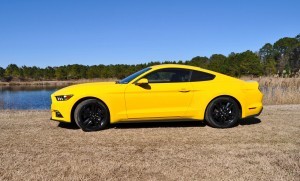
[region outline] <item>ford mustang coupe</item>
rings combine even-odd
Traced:
[[[181,120],[205,120],[211,126],[217,128],[228,128],[237,124],[239,119],[259,115],[263,108],[262,102],[263,94],[260,92],[258,83],[254,81],[248,82],[231,77],[215,72],[197,67],[182,65],[165,64],[152,66],[141,70],[117,82],[88,83],[75,85],[64,88],[57,91],[51,95],[52,105],[51,104],[52,120],[63,122],[74,122],[84,131],[95,131],[104,129],[110,124],[122,122]]]

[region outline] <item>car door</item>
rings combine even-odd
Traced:
[[[128,85],[125,91],[125,99],[126,103],[127,115],[129,119],[166,118],[179,117],[183,117],[188,108],[192,98],[193,94],[189,80],[190,79],[191,71],[186,69],[171,68],[165,68],[154,71],[148,74],[143,77],[148,79],[148,84],[139,85],[133,84]]]

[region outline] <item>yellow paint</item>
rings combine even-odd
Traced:
[[[147,120],[168,119],[194,119],[203,120],[206,108],[213,99],[220,96],[230,96],[236,99],[241,106],[242,112],[242,118],[258,114],[262,108],[262,94],[258,89],[258,82],[247,82],[218,73],[197,67],[182,65],[165,64],[161,65],[152,66],[150,70],[137,77],[127,84],[116,84],[115,82],[103,83],[89,83],[70,86],[57,91],[51,95],[52,105],[51,104],[52,115],[52,119],[65,122],[71,122],[71,110],[75,108],[76,103],[88,98],[95,98],[100,100],[106,104],[109,109],[110,115],[110,122],[113,123],[125,121]],[[202,71],[215,75],[215,79],[210,81],[169,83],[145,83],[143,79],[140,85],[135,83],[149,73],[162,68],[179,68]],[[73,97],[66,101],[57,101],[55,96],[64,95],[70,95],[71,93]],[[55,111],[59,111],[63,116],[63,118],[56,117]]]

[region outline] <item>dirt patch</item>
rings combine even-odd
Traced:
[[[115,125],[104,131],[89,133],[84,132],[74,127],[49,121],[50,111],[0,111],[0,180],[105,180],[222,180],[300,180],[300,105],[278,105],[274,106],[266,106],[261,116],[256,119],[242,120],[239,126],[229,129],[214,129],[200,122],[128,124]]]

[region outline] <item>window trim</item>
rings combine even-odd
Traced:
[[[190,71],[192,72],[189,82],[197,82],[210,81],[215,79],[216,75],[209,73],[201,71],[195,70]],[[211,79],[203,80],[192,81],[191,78],[192,80],[192,76],[193,72],[198,72],[209,75],[209,76],[213,76],[212,77]]]
[[[188,79],[188,81],[178,82],[149,82],[149,84],[155,84],[170,83],[185,83],[190,82],[192,73],[192,70],[190,69],[182,68],[178,68],[174,67],[176,68],[164,68],[158,69],[148,73],[149,74],[146,74],[139,79],[137,81],[141,79],[146,77],[148,75],[157,71],[159,71],[167,69],[184,70],[189,72]]]
[[[215,79],[216,75],[209,73],[203,71],[190,69],[184,68],[179,68],[173,67],[175,68],[163,68],[154,70],[147,73],[145,72],[146,74],[139,78],[132,83],[134,83],[141,79],[146,77],[148,75],[157,71],[163,70],[166,69],[176,69],[189,71],[189,74],[188,81],[180,82],[149,82],[149,84],[156,84],[169,83],[167,84],[172,83],[178,83],[197,82],[210,81]],[[191,81],[192,77],[193,71],[198,72],[211,75],[212,77],[213,75],[213,78],[209,80],[203,80],[195,81]]]

